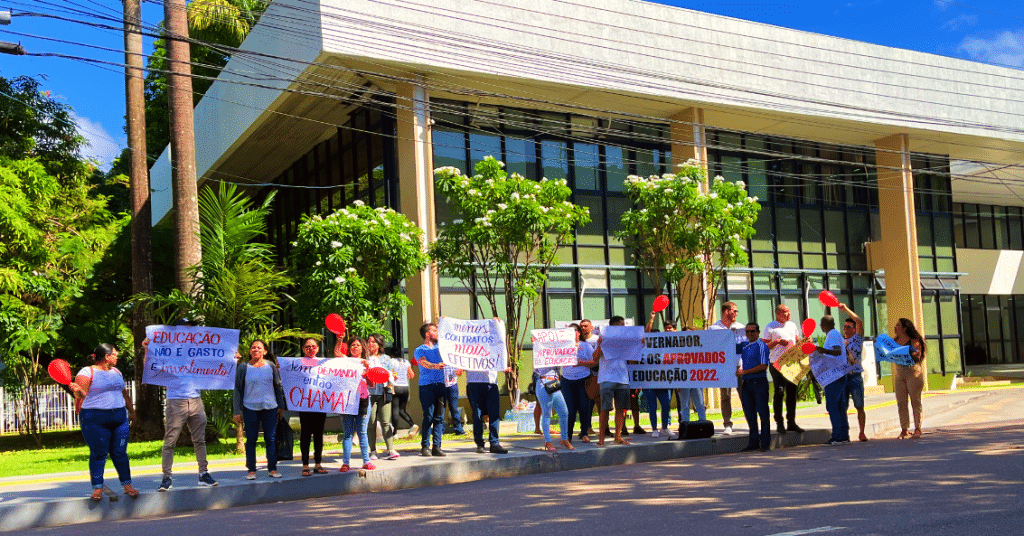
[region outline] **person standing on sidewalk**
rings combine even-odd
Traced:
[[[218,482],[209,474],[205,436],[207,424],[207,417],[199,388],[192,383],[188,382],[166,387],[164,410],[164,418],[165,432],[162,449],[162,479],[157,491],[165,492],[172,488],[174,449],[180,434],[186,424],[189,430],[198,467],[198,486],[217,486]],[[150,340],[146,338],[142,343],[144,350],[144,365],[147,358]],[[195,323],[183,319],[175,325],[195,325]]]
[[[745,328],[744,324],[737,322],[738,308],[734,302],[728,301],[723,303],[721,308],[722,318],[708,329],[713,330],[729,329],[733,332],[736,349],[736,358],[733,362],[739,359],[739,348],[746,339],[744,332]],[[723,417],[724,434],[728,435],[733,432],[732,411],[732,387],[720,388],[722,419]],[[737,388],[741,387],[743,379],[737,378]]]
[[[803,432],[802,428],[795,423],[797,398],[797,385],[791,382],[772,365],[769,370],[774,388],[774,416],[779,434],[784,434],[788,431]],[[775,310],[775,319],[766,325],[761,337],[766,344],[770,351],[770,361],[774,365],[782,354],[798,343],[800,333],[798,327],[791,319],[790,308],[784,304],[779,304]],[[783,416],[783,400],[786,408],[785,422]]]
[[[838,308],[849,316],[844,322],[843,326],[844,346],[848,362],[853,368],[847,377],[847,394],[852,400],[858,414],[858,422],[860,430],[859,441],[868,441],[865,431],[866,423],[866,413],[864,407],[864,391],[863,368],[861,362],[864,337],[864,325],[860,317],[850,310],[846,304],[840,303]]]
[[[748,323],[745,328],[747,340],[741,353],[741,365],[735,374],[743,380],[743,386],[740,393],[743,410],[749,429],[749,437],[748,446],[742,451],[751,451],[758,449],[763,452],[770,450],[771,434],[768,403],[768,384],[765,372],[770,366],[770,354],[766,343],[759,339],[760,329],[756,323]],[[762,423],[758,428],[758,417]]]
[[[827,410],[830,418],[832,429],[829,445],[836,445],[849,443],[849,422],[847,413],[848,405],[848,397],[846,392],[847,376],[844,375],[824,387]],[[822,356],[843,356],[844,340],[841,333],[835,329],[835,322],[833,316],[826,315],[821,318],[819,325],[822,331],[826,333],[825,341],[822,346],[816,346],[816,353],[811,355],[811,359],[826,359]]]
[[[467,371],[467,396],[469,400],[473,421],[473,433],[478,453],[484,453],[483,426],[483,418],[486,414],[488,421],[488,436],[489,452],[497,454],[505,454],[509,451],[499,443],[500,419],[500,396],[497,381],[498,371]],[[504,371],[508,373],[512,369],[508,368]],[[499,318],[494,319],[500,322]]]
[[[894,326],[895,340],[898,344],[910,346],[913,365],[908,366],[893,364],[894,380],[894,388],[901,427],[901,432],[897,439],[906,439],[908,435],[909,422],[908,405],[908,398],[913,410],[915,429],[911,437],[916,439],[921,437],[922,408],[921,399],[924,383],[925,359],[927,350],[925,341],[910,319],[900,318]]]
[[[421,456],[446,456],[441,447],[444,425],[443,413],[437,410],[443,409],[443,402],[448,393],[445,384],[444,364],[437,346],[438,338],[437,324],[427,323],[420,327],[420,333],[424,343],[415,349],[414,357],[420,369],[419,386],[419,396],[423,413],[421,452]]]
[[[386,449],[381,455],[393,460],[398,458],[399,454],[393,447],[394,429],[392,425],[392,414],[393,392],[391,388],[391,381],[384,383],[368,383],[369,401],[367,430],[371,461],[378,459],[377,449],[378,429],[378,423],[384,440]],[[390,377],[394,376],[393,358],[383,353],[384,338],[381,334],[375,333],[366,338],[369,368],[382,368],[388,371]]]
[[[327,470],[322,467],[323,435],[327,413],[308,411],[299,411],[300,427],[300,448],[302,464],[301,476],[307,477],[313,474],[327,474]],[[314,339],[310,338],[303,341],[302,353],[305,358],[316,358],[319,350],[319,343]],[[314,448],[313,456],[315,465],[312,472],[309,467],[309,449],[311,440]]]

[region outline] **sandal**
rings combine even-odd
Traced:
[[[568,450],[574,450],[574,447],[569,440],[561,440],[560,443],[562,446]]]
[[[328,472],[326,469],[319,465],[318,465],[314,467],[313,472],[317,474],[328,474]]]
[[[126,495],[131,498],[137,498],[139,495],[139,491],[130,484],[126,484],[123,488]]]
[[[913,439],[918,439],[922,437],[922,430],[918,429],[916,429],[910,437]]]
[[[599,441],[595,443],[595,446],[599,448],[603,448],[606,446],[604,441],[599,440]]]
[[[92,493],[90,497],[91,500],[97,502],[101,501],[103,497],[103,488],[95,488]]]
[[[859,441],[864,442],[868,441],[868,438],[864,432],[861,432],[859,436]]]
[[[631,445],[631,441],[628,439],[621,439],[619,440],[615,440],[614,443],[620,445]]]
[[[348,472],[350,470],[350,466],[348,464],[344,464],[339,468],[339,472],[344,473]]]
[[[312,474],[311,470],[307,467],[303,467],[301,471],[301,476],[306,477],[308,477],[312,475]]]
[[[557,448],[550,442],[546,442],[544,445],[545,450],[549,452],[556,452]]]
[[[585,443],[589,443],[591,441],[589,437],[590,436],[584,435],[582,436],[580,436],[580,438],[581,442]]]

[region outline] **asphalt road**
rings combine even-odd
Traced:
[[[815,534],[854,535],[898,534],[944,536],[1024,534],[1020,511],[1024,500],[1024,444],[1020,389],[988,396],[984,402],[951,411],[926,425],[926,436],[919,440],[881,439],[835,447],[802,447],[764,453],[726,455],[482,481],[456,485],[220,510],[152,519],[98,523],[36,530],[33,534],[212,534],[405,534],[421,536],[532,534],[752,535]]]

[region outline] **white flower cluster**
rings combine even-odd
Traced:
[[[451,166],[447,166],[434,169],[435,174],[446,173],[451,174],[457,176],[462,176],[462,171],[458,168]]]

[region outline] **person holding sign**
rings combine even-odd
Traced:
[[[601,387],[601,403],[599,417],[598,447],[604,447],[605,434],[608,429],[610,411],[615,407],[615,424],[614,443],[626,445],[632,444],[629,440],[622,437],[622,433],[625,426],[625,414],[629,407],[630,395],[627,360],[619,358],[609,358],[602,349],[603,337],[598,340],[593,356],[593,360],[599,363],[598,380]],[[613,316],[609,322],[609,326],[625,326],[624,318],[620,316]]]
[[[851,398],[858,414],[858,421],[860,429],[859,441],[868,441],[865,433],[866,421],[866,414],[864,406],[864,391],[863,368],[861,364],[862,354],[862,348],[864,340],[864,324],[860,317],[850,310],[846,303],[839,303],[838,308],[850,316],[844,322],[843,326],[844,346],[848,362],[853,367],[847,378],[847,396]]]
[[[218,482],[208,473],[207,451],[205,439],[207,418],[200,390],[191,382],[182,382],[175,386],[166,387],[164,410],[165,433],[162,450],[162,479],[157,491],[164,492],[172,488],[173,482],[172,477],[174,449],[181,432],[186,425],[190,433],[199,471],[198,486],[217,486]],[[144,367],[149,355],[150,340],[148,337],[141,342],[144,349]],[[183,319],[178,325],[195,325]]]
[[[310,476],[314,473],[319,474],[328,474],[327,470],[322,467],[323,433],[327,415],[323,412],[305,411],[299,411],[300,427],[300,449],[302,461],[302,476]],[[319,344],[315,339],[309,338],[303,342],[302,352],[304,358],[316,358],[319,350]],[[312,440],[314,451],[314,461],[315,465],[312,472],[309,467],[309,448]]]
[[[798,326],[792,321],[790,308],[784,304],[779,304],[775,309],[775,319],[766,325],[761,337],[766,344],[770,351],[770,360],[773,366],[787,350],[798,344],[800,332]],[[800,433],[804,431],[795,423],[797,399],[797,385],[786,378],[779,370],[772,366],[769,370],[774,388],[774,416],[779,434],[785,434],[788,430]],[[783,415],[783,399],[785,403],[785,422]]]
[[[595,364],[591,360],[595,346],[581,338],[582,332],[580,325],[574,323],[567,326],[574,329],[575,334],[577,363],[573,366],[563,366],[561,370],[561,389],[566,405],[568,420],[565,424],[559,424],[568,430],[569,441],[571,442],[577,420],[580,424],[580,440],[585,443],[590,443],[588,432],[590,427],[592,404],[587,394],[586,385],[592,374],[591,367]]]
[[[644,397],[647,401],[648,408],[652,429],[652,437],[657,438],[663,433],[667,438],[672,439],[672,436],[669,430],[671,393],[669,389],[659,388],[644,388],[643,393]],[[645,332],[654,332],[653,326],[656,315],[661,310],[654,308],[651,312],[648,323],[645,327]],[[661,405],[662,412],[661,429],[659,433],[657,414],[657,409],[659,402]],[[674,325],[671,331],[675,331]]]
[[[678,388],[676,392],[678,403],[678,413],[680,422],[690,422],[690,416],[691,400],[699,421],[706,421],[706,408],[703,396],[703,390],[699,388]],[[665,331],[670,332],[676,331],[674,324],[666,324]],[[681,331],[691,331],[692,328],[684,326]],[[675,434],[670,435],[670,440]]]
[[[263,429],[268,471],[271,478],[282,478],[282,474],[277,471],[276,424],[278,419],[282,418],[286,405],[283,385],[276,363],[276,358],[263,340],[254,340],[250,346],[249,352],[250,360],[246,363],[242,363],[236,368],[235,385],[233,398],[234,418],[237,425],[242,425],[244,420],[246,464],[248,471],[247,480],[256,480],[256,456],[255,452],[259,431]]]
[[[749,428],[749,437],[748,446],[742,451],[751,451],[758,449],[763,452],[770,450],[771,432],[768,403],[768,386],[765,370],[770,368],[770,353],[766,343],[759,338],[760,327],[754,322],[746,324],[745,331],[747,341],[741,352],[741,363],[735,374],[743,380],[743,387],[740,394],[743,409]],[[760,417],[761,427],[757,426]]]
[[[722,318],[710,327],[709,330],[721,330],[728,329],[732,331],[734,335],[737,347],[736,358],[738,358],[739,348],[745,340],[744,331],[745,327],[744,324],[737,322],[738,308],[734,302],[728,301],[722,304],[721,310]],[[731,418],[732,414],[732,387],[720,388],[722,419],[723,417],[724,434],[731,434],[733,430]],[[742,379],[737,378],[737,388],[740,388],[742,384]]]
[[[546,451],[553,452],[557,451],[552,442],[550,431],[552,407],[558,413],[560,425],[560,444],[568,450],[575,450],[569,440],[568,413],[565,400],[561,391],[559,367],[542,366],[535,369],[537,377],[535,389],[537,400],[541,408],[541,429],[545,439],[544,447]]]
[[[77,400],[82,400],[79,420],[83,437],[89,447],[89,469],[92,488],[91,500],[98,501],[102,499],[105,488],[103,474],[108,455],[113,463],[126,496],[137,498],[140,492],[132,486],[130,466],[127,452],[130,424],[136,417],[131,398],[121,373],[116,367],[118,352],[112,345],[104,343],[97,346],[92,355],[94,364],[80,370],[75,379],[68,386]]]
[[[849,443],[848,398],[846,392],[847,376],[844,372],[841,376],[825,384],[824,388],[826,401],[826,406],[832,426],[832,431],[829,445],[838,445]],[[835,329],[835,322],[832,316],[826,315],[821,318],[819,325],[822,331],[827,334],[823,345],[815,347],[815,353],[811,355],[811,361],[829,359],[825,356],[843,356],[844,340],[841,333]],[[821,382],[826,382],[823,375]],[[844,365],[846,360],[842,359]]]
[[[368,370],[368,360],[369,356],[366,342],[362,339],[354,338],[348,344],[348,357],[343,356],[341,342],[336,343],[335,355],[344,359],[356,360],[361,363],[361,369],[359,385],[359,402],[358,411],[356,415],[342,414],[343,436],[343,463],[338,472],[344,472],[350,471],[350,461],[353,441],[355,434],[359,435],[360,452],[363,462],[362,469],[371,470],[377,469],[370,459],[371,453],[368,442],[367,430],[368,418],[369,394],[365,376]]]
[[[444,372],[445,366],[437,346],[438,340],[437,324],[427,323],[420,327],[420,333],[424,343],[415,349],[414,358],[420,368],[419,393],[423,416],[421,447],[421,456],[446,456],[441,447],[444,423],[442,410],[447,391]]]
[[[399,454],[393,447],[394,430],[391,423],[392,407],[392,401],[391,380],[386,383],[378,383],[368,384],[370,398],[367,429],[371,460],[377,459],[376,450],[377,430],[379,422],[387,451],[383,455],[393,460],[398,458]],[[384,368],[394,378],[393,358],[382,353],[384,339],[382,335],[376,333],[370,335],[366,340],[369,368]]]
[[[926,343],[924,339],[910,320],[905,318],[900,318],[894,326],[895,341],[902,346],[909,346],[914,364],[909,366],[893,364],[893,382],[901,428],[901,432],[897,439],[906,439],[908,435],[909,420],[908,407],[908,398],[913,410],[915,429],[911,437],[916,439],[922,437],[922,413],[921,398],[924,385],[924,377],[926,350]]]

